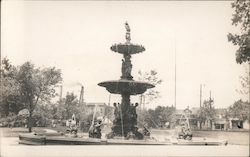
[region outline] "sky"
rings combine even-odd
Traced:
[[[241,88],[239,78],[244,72],[244,67],[235,63],[235,52],[238,48],[227,41],[227,36],[229,32],[239,31],[231,25],[232,9],[229,1],[135,1],[21,1],[2,1],[2,20],[1,24],[2,28],[1,47],[2,56],[6,56],[15,65],[20,65],[29,60],[38,67],[54,66],[62,70],[63,82],[63,96],[68,91],[80,95],[81,83],[84,87],[84,101],[89,102],[103,102],[108,103],[109,94],[104,88],[97,85],[100,81],[117,80],[121,77],[121,63],[122,55],[111,51],[110,46],[116,43],[125,43],[125,29],[124,24],[127,20],[131,29],[131,42],[142,45],[146,48],[145,52],[133,55],[132,60],[133,67],[132,74],[136,80],[138,70],[147,71],[154,69],[158,72],[159,77],[164,82],[154,88],[160,92],[161,97],[145,106],[150,109],[159,105],[170,106],[174,104],[175,54],[176,56],[176,108],[199,107],[200,103],[200,83],[203,88],[202,96],[203,100],[208,98],[210,90],[216,108],[227,107],[239,99],[246,99],[245,95],[241,95],[235,91]],[[111,94],[111,103],[120,101],[120,96]],[[131,97],[132,102],[139,102],[139,96]]]

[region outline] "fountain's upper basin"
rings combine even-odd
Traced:
[[[144,93],[147,89],[155,87],[155,86],[149,83],[140,81],[128,80],[124,80],[123,79],[119,80],[105,81],[98,84],[98,85],[106,88],[110,93],[115,94],[124,94],[135,95]]]
[[[139,53],[145,51],[145,49],[142,45],[132,44],[114,44],[116,45],[112,45],[111,48],[112,51],[117,52],[123,54],[134,54]]]

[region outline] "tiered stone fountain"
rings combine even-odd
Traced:
[[[111,48],[112,51],[119,53],[123,55],[121,70],[122,74],[119,80],[107,81],[102,82],[97,85],[105,87],[107,91],[113,94],[120,94],[122,99],[121,101],[121,105],[115,106],[117,111],[115,111],[115,119],[113,122],[111,137],[116,136],[122,136],[127,137],[127,135],[131,133],[137,136],[139,135],[137,131],[138,128],[136,127],[137,123],[136,106],[132,106],[130,100],[130,95],[136,95],[143,94],[147,89],[155,87],[154,85],[145,82],[137,81],[133,80],[133,76],[131,75],[132,67],[131,59],[132,55],[145,51],[145,48],[141,45],[133,44],[131,43],[130,28],[127,22],[125,23],[126,33],[126,42],[122,44],[121,43],[112,45]],[[141,139],[140,137],[137,138]]]

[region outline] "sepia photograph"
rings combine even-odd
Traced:
[[[250,0],[212,1],[169,0],[153,1],[141,0],[137,1],[125,0],[18,0],[1,0],[0,97],[0,157],[100,157],[104,156],[141,157],[179,157],[196,156],[216,157],[220,156],[231,157],[249,157],[250,120]]]

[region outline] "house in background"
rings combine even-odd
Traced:
[[[248,120],[244,120],[241,118],[237,117],[233,117],[228,114],[228,110],[223,108],[218,108],[220,109],[216,109],[216,116],[213,122],[213,130],[232,130],[241,129],[245,129],[249,130],[249,122]]]
[[[212,130],[228,130],[229,128],[229,121],[227,115],[227,109],[221,108],[217,108],[216,110],[215,108],[216,115],[215,113],[215,117],[212,122]]]
[[[250,127],[249,129],[250,125],[249,127],[250,122],[248,120],[244,120],[239,118],[229,118],[229,128],[232,129],[248,129],[249,131]]]
[[[237,117],[230,117],[228,114],[228,110],[225,108],[219,108],[215,109],[215,116],[212,120],[211,118],[212,123],[210,124],[211,123],[207,121],[201,126],[199,125],[201,125],[198,119],[198,115],[199,107],[194,107],[190,109],[188,108],[184,110],[182,109],[177,109],[175,113],[176,119],[175,125],[179,125],[181,122],[185,120],[185,118],[183,115],[186,113],[188,113],[189,117],[190,128],[194,130],[201,129],[199,128],[206,130],[239,130],[244,129],[249,130],[249,122],[248,120],[244,120]]]

